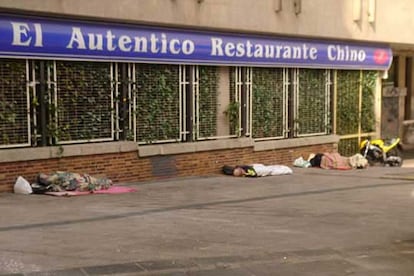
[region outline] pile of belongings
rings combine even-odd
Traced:
[[[38,194],[42,194],[48,192],[78,191],[89,191],[91,192],[99,190],[108,189],[112,184],[112,180],[105,178],[96,178],[91,176],[87,174],[83,174],[67,172],[58,171],[53,173],[49,174],[42,173],[38,174],[37,179],[35,183],[31,184],[33,193]]]

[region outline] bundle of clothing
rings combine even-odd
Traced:
[[[42,194],[48,192],[78,191],[89,191],[91,192],[99,190],[108,189],[113,184],[111,180],[107,178],[99,178],[93,177],[87,174],[83,174],[68,172],[58,171],[50,174],[40,173],[37,177],[36,182],[31,185],[32,187],[33,193]]]

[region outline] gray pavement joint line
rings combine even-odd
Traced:
[[[80,271],[83,275],[88,276],[89,275],[83,268],[79,268]]]
[[[290,264],[307,262],[315,259],[322,260],[338,259],[340,255],[330,249],[331,254],[320,254],[320,250],[307,250],[316,254],[305,254],[304,256],[296,255],[297,251],[276,252],[269,254],[252,255],[242,256],[238,255],[191,258],[183,260],[164,260],[161,262],[173,263],[178,262],[186,265],[185,266],[159,267],[145,267],[140,264],[156,264],[160,261],[154,260],[155,261],[134,262],[134,263],[140,271],[132,271],[121,274],[130,275],[130,273],[134,273],[134,275],[143,275],[148,274],[153,275],[153,273],[161,272],[165,273],[172,272],[205,271],[213,271],[218,268],[233,269],[239,267],[243,264],[254,264],[275,263],[275,261],[280,264],[289,262]],[[30,272],[26,272],[25,275],[38,275],[42,274],[47,275],[64,275],[74,271],[79,272],[86,276],[91,275],[87,271],[91,269],[91,268],[101,270],[102,273],[92,273],[92,275],[113,275],[113,273],[103,273],[106,267],[118,267],[122,268],[123,263],[117,263],[119,264],[104,265],[88,267],[68,268],[70,269],[48,271]],[[333,258],[332,253],[336,253]]]
[[[295,193],[280,194],[249,198],[209,202],[175,206],[126,213],[79,219],[57,221],[51,222],[29,224],[0,227],[0,232],[3,232],[17,230],[24,230],[36,228],[59,226],[72,224],[92,222],[108,220],[119,219],[136,216],[143,216],[143,215],[160,213],[179,210],[192,209],[200,209],[200,208],[218,205],[259,201],[271,199],[286,198],[300,196],[305,196],[336,192],[365,189],[397,186],[414,185],[410,182],[403,182],[401,183],[391,183],[356,186],[327,189],[307,191]]]
[[[232,269],[242,267],[247,264],[264,264],[268,263],[287,264],[291,265],[310,262],[318,260],[328,261],[333,260],[344,260],[357,266],[361,264],[349,256],[356,254],[345,254],[342,252],[357,249],[357,251],[363,250],[359,247],[356,248],[345,248],[341,250],[331,248],[315,249],[296,251],[282,251],[268,252],[264,254],[246,255],[247,256],[240,255],[220,256],[192,258],[181,260],[173,259],[161,261],[164,263],[174,263],[178,262],[183,265],[168,267],[145,267],[140,264],[157,264],[159,260],[149,261],[132,262],[138,267],[139,271],[133,271],[122,273],[122,275],[143,275],[154,275],[153,273],[161,272],[166,275],[165,273],[196,271],[214,271],[218,268]],[[35,272],[28,272],[23,275],[39,275],[39,273],[46,275],[63,275],[67,272],[80,271],[84,276],[91,275],[86,272],[92,268],[103,270],[107,267],[123,267],[124,263],[117,263],[119,264],[103,265],[99,266],[71,268],[62,270]],[[385,249],[382,247],[369,248],[369,253],[376,249]],[[110,273],[99,273],[99,275],[114,275]],[[0,274],[1,275],[12,275],[10,274]],[[97,273],[92,274],[97,276]]]

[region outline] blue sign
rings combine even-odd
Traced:
[[[98,23],[5,15],[0,15],[0,56],[7,57],[18,57],[48,59],[62,59],[116,61],[157,63],[226,65],[251,66],[357,69],[382,70],[387,70],[392,62],[392,53],[390,48],[383,45],[368,45],[330,41],[322,41],[299,39],[290,39],[278,37],[267,37],[238,34],[190,31],[186,30],[130,25]]]

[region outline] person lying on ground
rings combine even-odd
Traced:
[[[224,174],[231,175],[238,177],[244,176],[249,177],[257,177],[270,176],[279,175],[292,174],[292,169],[286,166],[282,165],[272,165],[254,164],[249,165],[238,165],[234,167],[226,165],[222,168]]]
[[[356,154],[350,157],[341,156],[338,152],[334,152],[330,153],[326,152],[327,153],[323,153],[311,154],[309,160],[311,167],[319,167],[325,169],[330,169],[349,170],[355,168],[360,169],[368,167],[368,161],[360,154]]]

